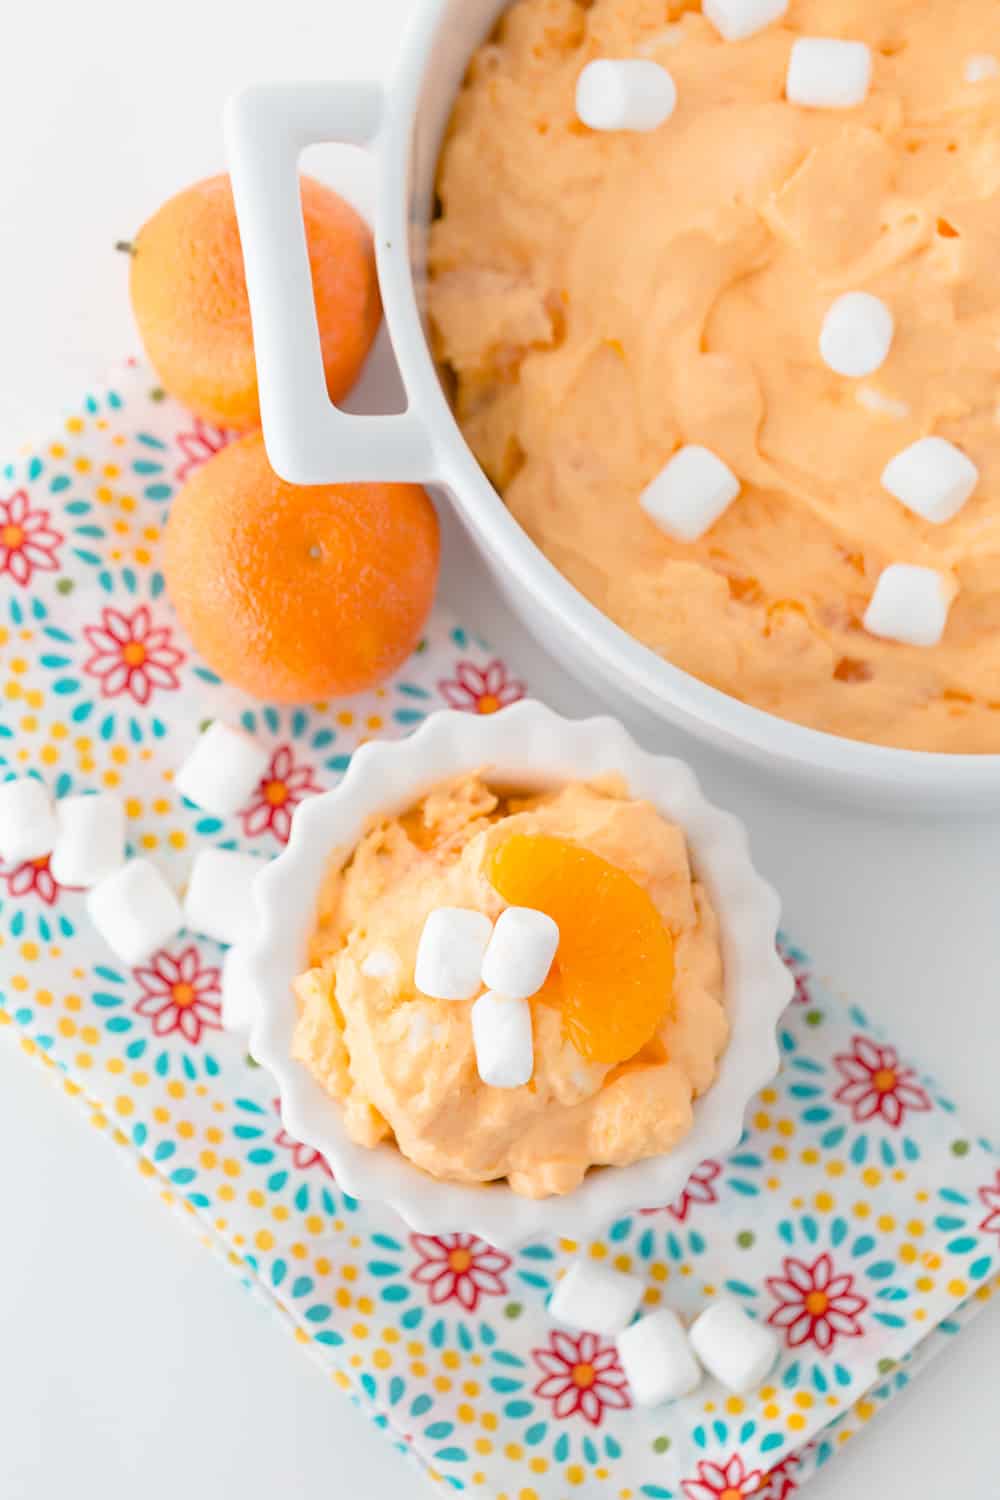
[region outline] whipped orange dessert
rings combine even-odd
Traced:
[[[801,724],[884,745],[951,752],[1000,752],[1000,41],[995,0],[791,0],[783,14],[742,40],[729,40],[693,0],[516,0],[472,61],[443,147],[430,249],[429,309],[435,344],[465,437],[520,524],[569,580],[620,625],[676,665],[737,698]],[[577,86],[590,62],[650,60],[668,71],[677,93],[672,115],[654,129],[589,129],[578,113]],[[734,480],[717,519],[689,539],[659,523],[649,497],[674,457],[687,448],[705,448]],[[852,43],[853,95],[811,95],[828,55],[794,50],[817,39]],[[866,364],[851,341],[851,316],[884,345]],[[959,490],[932,495],[942,454]],[[857,87],[857,48],[867,49],[867,73]],[[928,436],[942,445],[899,460]]]
[[[692,871],[684,835],[647,802],[632,799],[616,776],[524,796],[494,787],[486,776],[471,775],[439,786],[408,812],[373,823],[355,848],[336,852],[323,888],[306,971],[295,983],[300,1009],[293,1051],[338,1104],[350,1137],[366,1147],[393,1140],[404,1156],[435,1177],[476,1184],[505,1178],[514,1191],[531,1197],[570,1192],[593,1165],[624,1165],[671,1149],[692,1127],[692,1102],[711,1086],[728,1035],[717,915]],[[416,986],[417,953],[430,917],[479,914],[488,931],[504,911],[544,913],[558,926],[558,945],[545,981],[528,999],[496,999],[477,983],[466,999],[433,999]],[[533,1049],[526,1083],[499,1087],[484,1081],[483,1039],[472,1018],[480,1002],[525,1008]]]

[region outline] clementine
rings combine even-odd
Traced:
[[[369,689],[392,673],[416,646],[433,600],[439,561],[438,521],[428,496],[419,486],[400,484],[288,485],[271,471],[260,434],[251,434],[229,445],[198,469],[174,500],[164,539],[164,572],[168,590],[183,625],[210,666],[226,681],[262,699],[278,702],[309,702]]]
[[[164,388],[200,416],[221,426],[242,430],[259,425],[260,413],[249,304],[233,194],[228,176],[220,175],[201,181],[165,202],[125,248],[131,252],[130,291],[132,306],[144,348]],[[331,401],[342,399],[355,382],[379,327],[381,311],[371,233],[353,208],[330,189],[308,177],[301,178],[301,198],[326,379]]]

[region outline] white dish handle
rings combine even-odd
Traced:
[[[432,445],[412,405],[402,414],[374,416],[347,414],[331,403],[327,392],[299,192],[298,160],[305,146],[325,141],[370,146],[377,136],[383,114],[384,88],[369,82],[301,83],[253,86],[228,99],[225,116],[226,141],[250,302],[264,440],[272,467],[286,481],[298,484],[375,481],[428,481],[435,477]]]

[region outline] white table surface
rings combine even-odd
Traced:
[[[48,1500],[71,1490],[112,1500],[175,1500],[176,1495],[385,1500],[424,1492],[421,1480],[151,1194],[127,1160],[77,1117],[76,1107],[12,1047],[1,1045],[0,1072],[0,1493],[4,1500]],[[222,165],[220,106],[229,90],[256,79],[383,72],[412,0],[199,0],[155,8],[129,0],[54,0],[6,14],[0,113],[0,452],[39,430],[109,362],[133,346],[123,262],[110,249],[172,192]],[[889,1024],[962,1100],[968,1124],[1000,1138],[1000,822],[924,825],[783,801],[780,787],[724,763],[664,728],[634,725],[646,742],[685,753],[698,764],[709,790],[747,818],[760,864],[785,895],[787,927],[811,948],[823,970]],[[807,1492],[817,1500],[917,1500],[949,1494],[994,1494],[1000,1315],[993,1304],[932,1368],[832,1464]],[[600,706],[546,658],[507,614],[464,539],[448,525],[443,593],[511,657],[554,706],[578,715]]]

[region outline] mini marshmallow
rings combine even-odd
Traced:
[[[465,1000],[473,998],[480,988],[482,961],[493,930],[491,920],[481,912],[460,908],[442,907],[431,911],[424,924],[416,955],[414,981],[417,989],[428,997],[443,1000]]]
[[[734,42],[743,40],[784,18],[788,10],[789,0],[704,0],[702,9],[705,16],[727,42]]]
[[[868,376],[880,368],[889,354],[895,331],[894,318],[891,309],[880,299],[865,292],[849,292],[837,298],[826,313],[820,336],[820,353],[825,363],[839,375],[856,378]]]
[[[640,495],[639,503],[652,520],[674,539],[683,542],[693,542],[705,534],[740,493],[740,482],[725,463],[709,450],[699,445],[687,445],[680,449]]]
[[[1000,60],[993,54],[980,53],[971,55],[966,59],[963,70],[965,81],[970,84],[976,84],[994,79],[1000,75]]]
[[[898,562],[889,566],[881,574],[863,620],[865,629],[873,636],[921,647],[931,647],[939,644],[946,626],[949,611],[958,588],[951,578],[933,569]]]
[[[56,805],[58,833],[50,861],[50,870],[57,883],[66,887],[91,888],[120,867],[125,860],[125,812],[121,800],[111,792],[62,798]]]
[[[621,1364],[628,1380],[634,1402],[640,1406],[651,1407],[689,1395],[701,1383],[702,1371],[693,1353],[686,1329],[673,1309],[665,1307],[643,1317],[620,1333],[616,1341]]]
[[[560,935],[558,925],[549,915],[531,908],[511,907],[504,910],[498,919],[483,959],[481,974],[484,985],[506,997],[525,999],[536,993],[545,982],[557,949]]]
[[[773,1329],[753,1319],[736,1300],[724,1297],[714,1302],[701,1313],[689,1330],[689,1338],[695,1354],[704,1367],[724,1388],[737,1395],[747,1395],[762,1383],[776,1362],[780,1351],[779,1339]]]
[[[243,945],[236,945],[229,948],[223,961],[221,979],[221,1014],[223,1029],[245,1035],[249,1034],[256,1019],[257,1009],[256,995],[251,984],[247,952]]]
[[[866,43],[825,38],[802,37],[795,41],[791,50],[786,80],[786,97],[792,103],[811,108],[846,109],[861,105],[866,99],[870,86],[872,73],[872,54]]]
[[[576,92],[576,112],[581,122],[593,130],[649,132],[664,124],[674,112],[677,98],[676,86],[669,72],[659,64],[649,59],[610,60],[600,59],[586,65],[579,75]]]
[[[937,436],[931,436],[919,440],[903,450],[892,459],[883,472],[881,482],[884,488],[910,510],[934,524],[943,524],[954,518],[975,490],[980,477],[978,468],[966,454],[947,440]]]
[[[243,731],[216,720],[204,731],[176,774],[174,784],[183,796],[200,808],[221,817],[229,816],[245,805],[266,771],[270,760],[268,752]]]
[[[120,960],[130,967],[137,967],[179,932],[183,919],[180,903],[159,871],[146,860],[136,859],[128,862],[93,888],[86,898],[87,911],[96,930]]]
[[[31,776],[9,780],[0,786],[0,858],[9,863],[16,864],[42,857],[51,852],[58,834],[57,820],[48,791],[42,782]]]
[[[184,923],[188,929],[226,944],[237,943],[249,935],[253,914],[252,884],[265,862],[248,854],[223,849],[202,849],[195,857],[183,905]]]
[[[528,1083],[533,1073],[533,1045],[531,1011],[527,1000],[510,998],[487,990],[476,1001],[471,1010],[471,1022],[478,1073],[484,1084],[503,1089],[516,1089]]]
[[[586,1330],[603,1335],[614,1336],[626,1329],[637,1311],[644,1291],[644,1283],[640,1277],[607,1269],[588,1259],[577,1258],[556,1286],[549,1303],[549,1314],[556,1321],[578,1330]]]

